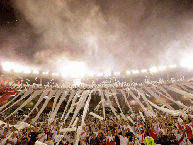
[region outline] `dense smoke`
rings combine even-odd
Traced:
[[[1,30],[1,41],[5,43],[0,45],[1,49],[1,55],[3,59],[17,58],[17,60],[22,61],[32,62],[44,67],[53,68],[57,66],[61,66],[68,62],[75,61],[81,61],[86,63],[88,67],[96,71],[108,71],[132,69],[145,68],[155,65],[167,65],[178,62],[185,53],[190,53],[192,45],[192,38],[193,27],[192,10],[189,4],[178,3],[178,1],[158,0],[111,0],[107,1],[97,0],[17,0],[13,1],[15,11],[19,21],[17,26],[9,29],[6,28]],[[9,49],[14,47],[16,49]]]

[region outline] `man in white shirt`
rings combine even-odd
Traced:
[[[40,133],[37,138],[38,138],[38,141],[43,142],[47,139],[47,134],[45,134],[43,128],[41,131],[41,135]]]
[[[128,138],[124,136],[120,135],[120,145],[127,145],[128,143]]]
[[[60,135],[59,130],[58,128],[57,133],[54,137],[54,142],[56,143],[60,142],[62,137],[64,136]]]
[[[125,135],[125,131],[123,131],[122,134],[123,135],[115,134],[119,137],[120,141],[120,145],[125,145],[129,144],[129,140]]]
[[[84,140],[85,139],[87,134],[86,129],[84,126],[81,132],[81,139]]]
[[[7,144],[8,145],[16,145],[17,141],[16,135],[18,134],[14,133],[13,133],[9,139],[8,138],[6,142]]]
[[[49,136],[48,135],[48,140],[44,142],[48,145],[54,145],[54,141],[50,139],[52,138]]]

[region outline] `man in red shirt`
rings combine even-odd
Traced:
[[[187,137],[192,144],[193,142],[193,130],[192,123],[189,117],[188,119],[187,117],[186,122],[185,130],[184,130],[187,136]]]
[[[152,126],[149,130],[150,137],[152,137],[155,141],[157,137],[157,134],[155,130],[154,130]]]

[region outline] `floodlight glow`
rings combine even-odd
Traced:
[[[59,73],[52,73],[53,76],[59,76]]]
[[[14,72],[18,73],[22,72],[22,68],[20,66],[16,66],[13,68]]]
[[[39,74],[39,71],[33,71],[34,74]]]
[[[98,73],[97,76],[103,76],[103,73]]]
[[[120,72],[114,72],[114,75],[120,75]]]
[[[3,70],[8,71],[9,71],[14,68],[15,65],[13,63],[7,62],[3,62],[5,63],[2,63]]]
[[[68,72],[63,71],[61,75],[64,77],[68,77],[69,73],[68,75]]]
[[[32,72],[31,71],[30,69],[24,69],[24,71],[23,69],[24,73],[28,74]]]
[[[50,73],[48,72],[44,72],[41,74],[47,75]]]
[[[138,74],[139,72],[139,70],[132,70],[133,75],[134,74]]]
[[[188,56],[190,57],[186,57],[185,60],[184,58],[180,64],[182,67],[191,68],[193,68],[193,56]]]
[[[170,68],[176,68],[177,66],[175,63],[174,65],[170,65]]]
[[[153,67],[149,69],[150,72],[155,73],[158,71],[157,67]]]
[[[159,69],[161,71],[166,70],[166,67],[164,66],[160,66]]]
[[[143,73],[147,72],[147,69],[142,69],[141,72]]]
[[[5,62],[2,64],[3,70],[8,71],[12,70],[17,73],[23,72],[26,73],[31,73],[31,71],[28,67],[22,66],[16,63],[6,62]]]
[[[76,80],[73,82],[73,86],[80,86],[82,84],[80,80]]]
[[[125,73],[129,74],[132,72],[128,71]]]
[[[69,76],[77,78],[78,77],[82,77],[87,73],[87,69],[84,63],[82,62],[73,62],[71,63],[70,63],[63,67],[62,74],[62,76]]]
[[[112,73],[109,72],[105,73],[105,76],[111,76],[111,74]]]
[[[92,77],[96,74],[94,72],[88,72],[88,76]]]

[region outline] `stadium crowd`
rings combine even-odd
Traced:
[[[82,129],[80,137],[79,145],[147,145],[151,145],[155,144],[164,145],[188,145],[193,143],[193,120],[190,116],[186,117],[182,116],[173,116],[163,113],[159,112],[155,118],[149,118],[145,117],[145,122],[141,117],[137,116],[132,116],[133,122],[127,120],[126,122],[122,117],[120,121],[114,117],[110,114],[107,114],[106,119],[102,121],[89,115],[86,116],[85,120],[85,124]],[[4,119],[6,115],[2,114],[0,119],[8,124],[0,124],[0,144],[5,139],[11,134],[11,138],[7,139],[5,144],[10,145],[33,145],[37,140],[44,143],[48,145],[74,145],[77,138],[77,133],[74,131],[64,132],[60,132],[60,129],[68,128],[68,126],[71,120],[71,117],[65,120],[58,119],[62,117],[57,116],[52,123],[48,123],[49,118],[47,114],[43,113],[37,121],[33,125],[31,122],[32,116],[28,118],[26,122],[31,125],[21,130],[16,129],[13,125],[22,120],[25,117],[22,115],[16,115],[6,120]],[[81,121],[77,121],[76,127],[80,126]],[[81,120],[81,115],[78,119]]]

